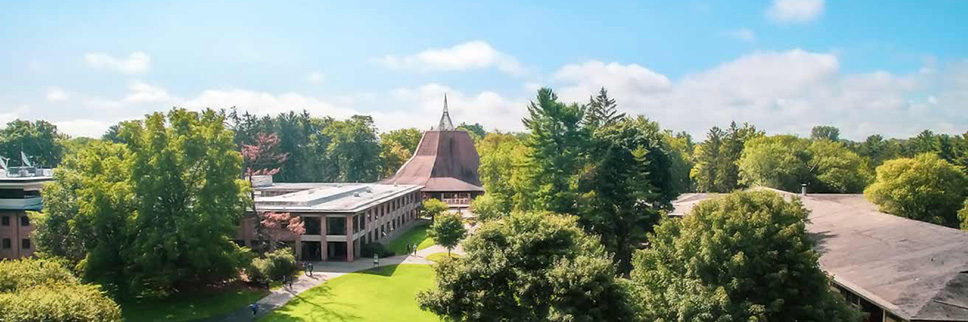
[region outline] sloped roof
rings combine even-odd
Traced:
[[[882,213],[861,194],[809,194],[800,197],[805,207],[811,211],[808,231],[815,238],[822,268],[833,276],[835,283],[907,320],[968,321],[968,232]],[[689,213],[694,205],[717,194],[684,194],[673,204],[676,208],[671,216],[681,216]],[[786,192],[776,191],[790,198],[797,195]]]
[[[428,192],[482,192],[483,188],[478,175],[479,157],[475,148],[474,143],[467,132],[457,130],[453,131],[428,131],[424,133],[414,155],[391,177],[381,182],[388,184],[403,184],[424,186],[423,191]]]

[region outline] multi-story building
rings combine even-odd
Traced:
[[[368,243],[385,242],[401,228],[406,227],[417,219],[421,200],[421,186],[366,183],[273,183],[270,176],[260,176],[253,179],[253,186],[255,193],[255,210],[260,213],[269,212],[286,213],[301,217],[305,228],[305,234],[296,235],[281,227],[268,230],[274,241],[281,241],[293,247],[299,260],[339,260],[351,261],[361,256],[362,246]],[[258,223],[249,218],[240,228],[236,242],[251,246],[259,242]]]
[[[40,211],[42,207],[42,200],[40,192],[44,184],[52,180],[52,173],[50,169],[37,169],[29,167],[12,167],[7,170],[0,170],[0,258],[11,259],[33,255],[34,247],[31,237],[33,228],[27,215],[27,211]]]

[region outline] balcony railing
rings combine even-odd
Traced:
[[[23,210],[38,210],[42,208],[42,197],[26,197],[28,198],[16,199],[0,199],[0,209]]]

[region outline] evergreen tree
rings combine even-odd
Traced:
[[[589,133],[581,124],[585,113],[584,108],[576,104],[566,104],[559,102],[557,96],[551,89],[543,88],[538,91],[537,102],[531,102],[528,108],[529,116],[522,122],[531,132],[525,144],[530,148],[526,166],[530,168],[529,186],[535,188],[535,198],[524,205],[524,209],[548,210],[557,213],[574,213],[575,205],[575,194],[573,190],[573,178],[583,164],[585,156],[583,152],[587,145]]]
[[[615,99],[609,98],[606,90],[603,86],[596,97],[590,97],[585,117],[585,122],[588,127],[593,129],[615,123],[625,117],[625,113],[619,113],[617,110],[617,105]]]

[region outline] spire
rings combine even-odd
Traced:
[[[444,105],[443,114],[441,118],[438,127],[435,129],[438,131],[453,131],[454,127],[449,115],[447,99],[446,92],[444,95]]]

